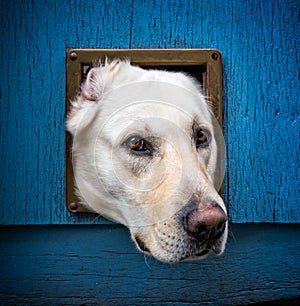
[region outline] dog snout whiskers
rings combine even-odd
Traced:
[[[184,224],[187,232],[193,237],[199,241],[205,242],[209,244],[213,244],[216,240],[220,238],[224,232],[226,227],[227,216],[223,210],[219,205],[214,203],[210,203],[201,208],[198,207],[187,214]]]

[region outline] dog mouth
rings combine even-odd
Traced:
[[[179,262],[183,261],[196,260],[205,258],[210,254],[220,255],[223,251],[217,246],[217,242],[214,242],[216,243],[212,245],[208,244],[210,243],[206,244],[205,243],[200,245],[196,242],[194,243],[188,243],[179,250],[178,251],[178,256],[175,256],[176,260],[173,261],[175,262]]]
[[[186,261],[200,259],[202,257],[206,257],[211,251],[210,249],[206,249],[204,250],[199,252],[192,255],[186,255],[180,258],[179,262],[182,261]]]
[[[138,249],[142,252],[146,254],[151,255],[151,252],[150,251],[146,246],[143,240],[137,235],[136,234],[133,238],[134,242],[135,242]]]
[[[211,246],[207,245],[204,249],[197,251],[192,251],[187,253],[178,260],[179,261],[185,261],[201,259],[206,257],[210,254],[215,253],[213,254],[218,255],[222,254],[222,249],[215,244]]]
[[[176,263],[184,261],[196,260],[204,258],[213,253],[216,255],[220,255],[222,253],[222,249],[218,245],[218,240],[213,245],[209,242],[199,244],[199,242],[189,239],[187,239],[180,244],[180,246],[178,242],[175,247],[173,244],[169,244],[162,240],[158,239],[157,243],[160,247],[154,249],[161,249],[157,254],[152,253],[150,249],[138,234],[132,237],[139,251],[150,256],[152,256],[160,261],[170,263]]]

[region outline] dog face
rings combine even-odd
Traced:
[[[222,149],[222,134],[196,82],[182,73],[148,70],[133,66],[126,62],[113,61],[102,66],[91,69],[79,95],[72,104],[72,108],[68,117],[67,128],[73,135],[73,164],[78,196],[89,209],[128,227],[132,238],[139,250],[156,258],[161,261],[170,263],[184,260],[205,257],[210,251],[220,255],[224,250],[227,237],[227,216],[225,206],[217,191],[222,183],[221,157]]]

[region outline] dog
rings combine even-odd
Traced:
[[[205,258],[209,253],[222,254],[225,248],[228,232],[228,218],[225,205],[218,192],[222,179],[220,168],[222,151],[220,142],[221,134],[208,101],[202,93],[201,85],[193,78],[185,73],[156,70],[147,70],[133,65],[127,60],[106,60],[104,64],[99,64],[90,69],[78,95],[71,103],[71,108],[67,118],[67,130],[73,135],[72,153],[75,182],[78,197],[88,209],[127,227],[138,250],[164,263],[174,263],[186,260]]]

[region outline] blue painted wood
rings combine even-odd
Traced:
[[[235,238],[230,239],[226,253],[217,259],[214,255],[203,261],[195,261],[172,265],[162,264],[137,252],[129,237],[126,229],[120,226],[107,226],[5,227],[0,228],[0,305],[174,305],[190,305],[194,303],[198,305],[243,305],[255,302],[300,297],[300,269],[299,265],[300,243],[299,239],[300,229],[299,225],[234,225],[231,229]]]
[[[137,48],[204,48],[211,47],[220,49],[223,54],[224,70],[224,127],[228,150],[228,179],[225,199],[233,222],[300,222],[299,187],[299,82],[299,0],[241,1],[226,1],[222,0],[206,1],[191,0],[161,1],[63,1],[37,0],[17,1],[2,1],[0,10],[2,35],[0,49],[1,84],[0,93],[1,104],[0,151],[1,172],[0,179],[1,200],[0,224],[65,224],[104,223],[99,217],[70,215],[65,209],[65,137],[64,130],[65,108],[65,47]]]

